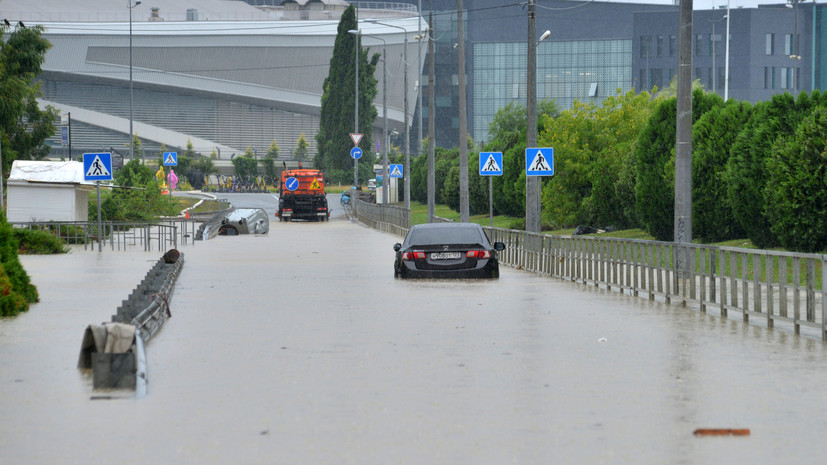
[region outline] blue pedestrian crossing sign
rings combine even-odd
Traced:
[[[289,177],[285,182],[285,187],[291,192],[296,190],[299,186],[299,180],[295,177]]]
[[[480,152],[479,157],[479,175],[486,176],[499,176],[503,175],[503,156],[502,152]]]
[[[554,176],[553,161],[553,148],[527,148],[525,152],[526,156],[526,176]]]
[[[401,164],[390,164],[389,167],[389,177],[392,178],[403,178],[403,165]]]
[[[163,152],[163,166],[177,166],[177,152]]]
[[[113,178],[112,171],[112,162],[111,153],[85,153],[83,156],[83,162],[84,180],[89,181],[111,181]]]
[[[363,153],[362,151],[363,150],[358,147],[353,147],[350,152],[351,157],[356,160],[360,159]]]

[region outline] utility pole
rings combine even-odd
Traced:
[[[692,240],[692,120],[692,96],[691,92],[692,78],[692,43],[693,31],[692,16],[693,0],[680,0],[679,13],[679,57],[677,83],[676,150],[674,215],[674,243],[691,244]],[[676,270],[686,270],[688,265],[688,257],[684,257],[682,253],[676,253]]]
[[[526,106],[527,112],[527,148],[537,147],[536,72],[536,23],[535,0],[528,0],[528,26],[527,49],[527,73],[526,80],[527,84],[526,93],[527,102]],[[541,229],[540,180],[540,176],[526,176],[526,218],[525,231],[540,233]]]
[[[460,222],[467,222],[470,220],[469,211],[469,191],[468,168],[467,125],[466,91],[465,78],[465,55],[463,25],[463,4],[462,0],[457,0],[458,64],[459,96],[459,187]]]
[[[360,44],[361,35],[357,34],[354,37],[355,43],[354,47],[355,51],[355,99],[354,103],[355,125],[354,134],[358,134],[359,130],[359,105],[360,101],[359,90],[359,67],[361,43]],[[354,159],[354,187],[359,186],[358,173],[358,159]],[[357,0],[355,14],[356,12],[356,29],[359,30],[358,19],[358,9],[359,5]],[[368,154],[370,150],[368,147]]]
[[[434,89],[435,83],[435,51],[433,34],[434,28],[434,23],[433,10],[429,15],[428,45],[429,47],[428,55],[429,65],[429,112],[428,121],[429,125],[428,144],[428,168],[427,181],[428,223],[433,223],[435,219],[435,93]]]

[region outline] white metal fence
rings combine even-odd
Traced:
[[[190,219],[179,219],[156,222],[102,222],[100,231],[96,222],[16,222],[10,223],[13,227],[48,231],[71,245],[82,245],[84,250],[123,250],[164,251],[171,248],[177,248],[181,245],[194,244],[195,233],[197,228],[197,221]]]
[[[483,226],[491,241],[503,242],[507,247],[499,254],[500,264],[561,279],[589,284],[654,300],[659,297],[666,302],[697,306],[702,313],[714,308],[725,318],[731,310],[739,312],[745,322],[754,317],[763,319],[771,329],[776,322],[790,324],[797,335],[803,326],[819,330],[822,340],[827,341],[827,255],[795,253],[693,244],[583,236],[556,236]],[[376,229],[404,236],[410,226],[410,211],[396,207],[367,204],[357,200],[353,210],[358,220]]]

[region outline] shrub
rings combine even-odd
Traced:
[[[31,284],[29,277],[18,258],[18,241],[15,236],[13,229],[7,222],[4,215],[0,215],[0,316],[13,316],[28,310],[29,303],[37,302],[39,298],[36,287]]]
[[[767,163],[769,178],[765,188],[766,213],[771,225],[771,229],[785,249],[807,252],[821,252],[827,248],[827,158],[825,150],[827,144],[827,108],[821,107],[814,111],[812,115],[803,121],[793,137],[780,140],[774,147]]]
[[[65,245],[64,241],[57,237],[49,231],[24,229],[14,228],[13,230],[15,239],[19,242],[18,252],[22,254],[55,254],[68,252],[68,248]]]

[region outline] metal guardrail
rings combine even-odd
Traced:
[[[49,231],[70,245],[83,245],[83,250],[102,250],[106,248],[113,251],[129,250],[162,251],[182,245],[194,244],[197,221],[193,219],[176,219],[157,222],[103,222],[99,231],[97,222],[14,222],[10,224],[14,227]]]
[[[352,214],[361,222],[373,228],[381,231],[403,236],[405,235],[410,227],[410,210],[402,207],[369,203],[354,197],[349,203],[349,208]]]
[[[646,295],[650,301],[660,297],[666,302],[697,306],[702,313],[715,307],[724,318],[730,311],[740,312],[745,323],[752,317],[763,318],[770,329],[778,322],[791,324],[796,335],[800,333],[802,326],[818,329],[823,341],[827,341],[827,255],[795,253],[693,244],[584,236],[557,236],[483,226],[491,241],[505,242],[506,248],[499,254],[500,264],[561,279],[588,284],[637,296]],[[376,229],[404,236],[410,227],[409,212],[406,218],[397,213],[398,207],[367,204],[358,200],[353,202],[355,215],[359,221]]]

